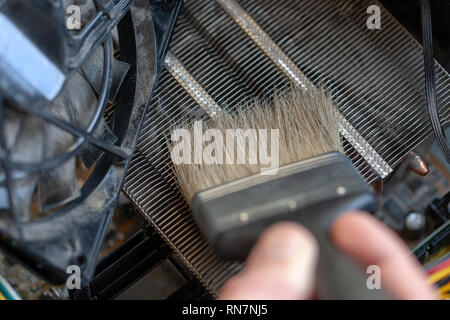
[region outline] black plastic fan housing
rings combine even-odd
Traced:
[[[141,124],[160,72],[173,28],[181,6],[181,0],[93,0],[89,19],[84,19],[82,30],[68,30],[66,24],[66,8],[68,3],[83,5],[87,1],[67,0],[2,0],[0,6],[0,246],[3,251],[52,283],[64,283],[68,278],[67,268],[72,265],[80,266],[82,284],[88,284],[93,276],[99,253],[119,195],[130,158],[133,153]],[[81,186],[75,174],[75,164],[84,168],[90,174]],[[32,203],[38,203],[37,208],[32,209]]]

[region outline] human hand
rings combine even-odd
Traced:
[[[319,250],[316,240],[310,232],[300,225],[292,222],[280,222],[266,230],[255,245],[247,260],[245,268],[237,275],[232,278],[223,286],[219,299],[243,299],[260,300],[283,299],[314,299],[315,275]],[[341,216],[333,225],[330,236],[336,247],[360,264],[364,268],[370,265],[380,266],[382,287],[396,299],[434,299],[438,297],[431,286],[427,283],[425,274],[404,243],[394,233],[375,218],[365,212],[351,212]]]

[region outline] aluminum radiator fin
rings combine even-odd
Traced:
[[[171,127],[190,121],[205,113],[190,96],[185,94],[185,90],[171,75],[167,70],[163,70],[160,81],[166,85],[158,87],[155,92],[149,115],[145,120],[135,154],[132,159],[124,190],[141,213],[152,212],[151,216],[146,216],[155,228],[159,231],[190,269],[204,284],[212,293],[216,292],[229,275],[239,271],[242,266],[238,263],[224,262],[217,258],[203,239],[178,188],[172,169],[165,142],[170,133]]]
[[[239,103],[272,96],[275,92],[286,89],[289,80],[280,68],[248,35],[217,2],[209,0],[186,0],[173,37],[171,51],[149,109],[128,174],[124,190],[136,206],[179,255],[186,265],[214,295],[227,278],[241,269],[241,264],[223,261],[217,258],[203,239],[178,188],[166,144],[172,128],[206,117],[217,107],[233,110]],[[422,48],[382,6],[382,30],[366,30],[366,8],[374,2],[368,0],[350,1],[283,0],[275,2],[268,0],[240,0],[239,4],[290,60],[315,84],[325,85],[330,91],[341,113],[357,131],[353,135],[360,135],[390,167],[395,167],[408,152],[431,134],[431,128],[425,111]],[[449,124],[450,76],[436,63],[436,80],[443,124]],[[347,139],[344,143],[344,150],[367,181],[372,182],[380,178],[379,172],[368,163],[355,145]]]
[[[391,166],[395,167],[410,150],[418,145],[431,131],[425,106],[422,47],[396,21],[386,10],[382,8],[382,26],[380,30],[368,30],[366,26],[366,9],[370,5],[369,1],[284,1],[286,11],[273,10],[273,4],[270,0],[255,1],[245,0],[239,2],[264,30],[303,71],[313,83],[324,85],[329,88],[338,107],[345,117]],[[440,111],[444,122],[448,122],[450,114],[449,102],[450,79],[444,69],[436,63],[436,74]],[[316,23],[310,23],[313,16]]]

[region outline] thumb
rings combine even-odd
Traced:
[[[263,233],[253,249],[247,261],[246,267],[240,273],[229,280],[222,289],[220,299],[238,299],[261,300],[284,299],[308,299],[312,297],[314,285],[316,264],[318,255],[318,246],[315,239],[310,232],[300,225],[288,222],[282,222],[270,227]]]

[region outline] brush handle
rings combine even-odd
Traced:
[[[320,255],[318,268],[317,291],[317,295],[322,299],[361,300],[380,300],[391,299],[382,289],[369,289],[367,285],[367,280],[370,275],[365,273],[361,266],[357,264],[332,245],[329,239],[319,239],[320,251]]]
[[[335,248],[329,239],[329,231],[339,215],[349,211],[361,210],[373,213],[377,210],[376,196],[346,157],[338,153],[334,152],[285,166],[280,168],[278,174],[270,177],[256,175],[197,193],[192,202],[192,213],[206,238],[213,246],[218,254],[225,258],[242,260],[246,258],[252,247],[266,227],[280,221],[295,221],[307,227],[318,240],[320,247],[318,278],[318,297],[325,299],[380,299],[389,297],[380,289],[369,290],[366,283],[369,276],[364,270]]]
[[[317,295],[322,299],[367,300],[391,299],[382,289],[369,289],[367,283],[368,279],[371,274],[367,274],[363,268],[343,253],[333,245],[329,235],[329,231],[337,217],[343,212],[353,209],[364,209],[364,205],[372,202],[368,195],[359,195],[361,196],[339,201],[333,201],[315,208],[315,215],[306,220],[302,219],[296,220],[308,228],[314,235],[319,243],[320,253],[317,274]]]

